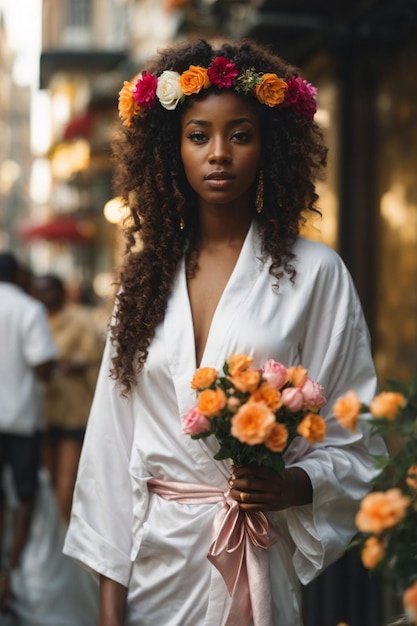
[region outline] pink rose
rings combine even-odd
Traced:
[[[302,392],[300,388],[294,387],[288,387],[281,392],[281,399],[283,404],[292,412],[296,412],[302,409],[304,405],[304,397]]]
[[[287,368],[280,363],[273,360],[274,359],[268,359],[264,364],[262,368],[262,375],[265,380],[276,389],[281,389],[286,382],[287,378]]]
[[[307,379],[301,388],[301,391],[304,397],[305,406],[306,405],[312,409],[315,408],[319,408],[325,405],[327,401],[323,393],[324,389],[319,383],[315,382],[309,378]]]
[[[149,109],[152,109],[155,103],[158,80],[156,76],[147,71],[145,71],[142,76],[137,82],[135,88],[133,92],[133,96],[137,104],[141,105]]]
[[[235,82],[238,72],[236,65],[228,60],[224,57],[218,56],[211,63],[208,69],[208,76],[212,84],[219,88],[230,88]]]
[[[196,435],[204,433],[210,431],[211,425],[208,419],[203,415],[199,412],[196,406],[193,406],[182,418],[182,430],[184,434],[189,435]]]

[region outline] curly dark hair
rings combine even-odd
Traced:
[[[172,111],[167,111],[158,103],[144,115],[135,116],[132,126],[121,128],[112,143],[115,166],[114,189],[130,208],[129,219],[125,226],[126,244],[126,258],[120,274],[120,284],[115,315],[111,328],[111,338],[116,349],[111,375],[121,383],[125,394],[129,392],[148,355],[148,350],[158,324],[163,320],[177,269],[182,258],[186,255],[188,276],[192,276],[197,268],[198,238],[198,215],[192,209],[195,204],[195,195],[186,179],[180,155],[180,136],[181,116],[188,103],[205,95],[200,92]],[[264,174],[264,206],[261,214],[254,214],[260,228],[264,257],[272,259],[269,270],[277,287],[284,273],[295,279],[293,244],[298,235],[304,211],[318,211],[314,180],[326,161],[326,150],[319,127],[306,116],[297,115],[291,108],[268,107],[260,104],[256,98],[241,95],[252,102],[261,119],[262,139],[262,167]],[[207,67],[216,56],[224,56],[235,64],[240,74],[251,67],[262,73],[275,73],[284,80],[298,75],[298,70],[286,63],[267,48],[249,40],[224,43],[216,49],[206,41],[200,40],[173,46],[162,51],[148,69],[157,75],[168,69],[182,73],[192,65]],[[180,218],[184,220],[187,229],[179,229]],[[138,239],[143,245],[138,250]]]

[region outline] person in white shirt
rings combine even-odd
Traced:
[[[57,350],[50,331],[45,309],[40,303],[26,293],[18,284],[19,264],[11,252],[0,252],[0,478],[6,466],[10,468],[17,505],[14,514],[13,530],[8,549],[3,545],[6,507],[5,493],[0,481],[0,537],[2,541],[2,560],[0,578],[0,610],[6,611],[10,604],[10,575],[19,566],[29,535],[38,485],[38,472],[40,465],[40,433],[42,426],[42,412],[40,388],[40,381],[46,381],[51,375],[57,354]]]

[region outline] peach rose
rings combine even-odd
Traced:
[[[251,394],[250,401],[259,402],[263,402],[269,407],[271,411],[275,412],[282,406],[281,395],[277,389],[267,382],[265,382]]]
[[[302,436],[311,444],[321,442],[324,440],[326,432],[326,424],[324,419],[319,415],[312,413],[308,413],[303,419],[300,423],[297,428],[297,433]]]
[[[300,388],[296,387],[289,387],[282,390],[281,394],[282,404],[286,406],[291,412],[296,412],[302,409],[304,402],[304,397],[302,393]]]
[[[291,367],[287,369],[287,381],[291,382],[294,387],[302,387],[307,379],[308,370],[300,365],[295,367]]]
[[[254,392],[259,385],[261,378],[261,374],[259,370],[253,368],[249,368],[241,372],[239,372],[232,377],[228,377],[233,384],[236,389],[243,393],[250,393]]]
[[[400,489],[396,488],[392,488],[384,492],[374,492],[367,495],[362,501],[358,512],[355,519],[356,526],[361,532],[379,534],[385,530],[394,526],[405,517],[407,509],[410,503],[410,498],[404,495]]]
[[[206,389],[201,392],[198,397],[197,405],[199,412],[208,417],[213,417],[218,414],[223,410],[226,405],[227,398],[224,392],[221,388],[217,387],[215,390],[210,389]]]
[[[264,379],[274,387],[277,389],[281,389],[287,381],[287,368],[282,364],[273,360],[274,359],[268,359],[264,364],[262,368],[262,374]]]
[[[408,618],[413,622],[411,623],[417,626],[417,580],[412,586],[408,588],[404,591],[402,599],[404,608]]]
[[[338,399],[333,408],[333,413],[343,428],[348,428],[353,432],[355,432],[357,423],[361,409],[361,403],[354,391],[349,391],[346,395]]]
[[[371,536],[365,541],[364,546],[361,553],[361,560],[365,568],[370,569],[374,568],[377,564],[381,561],[385,554],[385,549],[384,545],[377,537]]]
[[[191,388],[199,390],[210,386],[217,379],[218,373],[216,369],[209,367],[202,367],[197,370],[194,375],[191,382]]]
[[[203,89],[209,88],[211,84],[208,76],[207,69],[199,66],[190,65],[189,69],[182,73],[179,80],[180,87],[185,95],[188,96],[199,93]]]
[[[229,367],[229,375],[232,377],[248,368],[253,362],[253,357],[248,356],[243,354],[232,354],[227,361],[228,369]]]
[[[275,416],[265,404],[257,402],[246,402],[231,419],[231,435],[243,443],[251,445],[255,445],[263,443],[269,436],[275,423]]]
[[[138,115],[144,110],[135,100],[133,93],[135,86],[134,84],[125,80],[123,86],[119,93],[118,106],[119,116],[122,121],[123,119],[123,125],[129,127],[131,126],[134,115]]]
[[[383,392],[376,396],[375,396],[370,405],[370,411],[375,418],[382,418],[393,419],[397,416],[398,410],[406,404],[406,399],[401,393],[391,392]]]
[[[416,490],[417,490],[417,464],[413,464],[415,465],[410,466],[408,470],[407,469],[406,483],[411,489]]]
[[[189,435],[197,435],[206,432],[210,431],[211,427],[209,420],[203,415],[198,411],[197,407],[192,407],[182,418],[182,430],[184,434]]]
[[[260,103],[272,107],[277,105],[283,102],[285,95],[285,91],[287,88],[287,83],[275,74],[271,73],[264,73],[261,78],[261,82],[256,85],[255,89],[257,97]]]
[[[287,446],[288,438],[288,432],[287,427],[283,424],[279,422],[275,422],[272,428],[271,432],[269,436],[265,441],[265,446],[273,452],[283,452]]]

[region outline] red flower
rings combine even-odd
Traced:
[[[155,103],[156,95],[157,81],[157,77],[153,75],[149,72],[145,71],[142,76],[137,82],[133,94],[135,101],[140,105],[144,106],[149,109],[152,109]]]
[[[291,76],[287,81],[287,88],[284,101],[281,106],[284,107],[291,107],[297,115],[303,115],[312,120],[317,109],[315,97],[317,93],[317,89],[305,80],[300,77]]]
[[[229,61],[224,57],[217,56],[212,62],[208,70],[208,76],[212,84],[220,88],[229,88],[233,85],[238,74],[238,71],[235,64]]]

